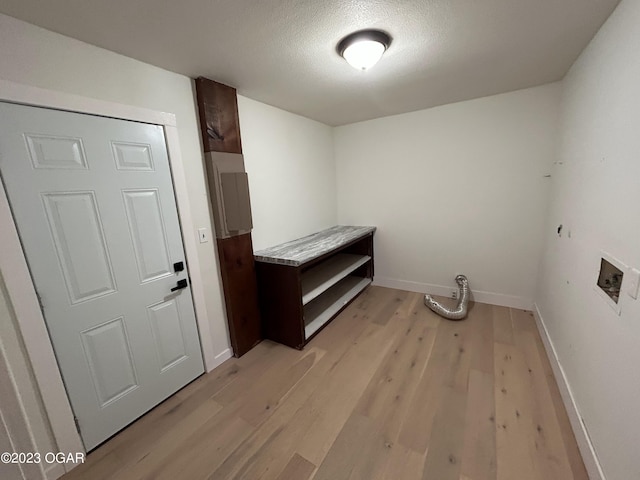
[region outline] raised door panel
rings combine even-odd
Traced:
[[[156,188],[147,190],[134,190],[124,191],[123,195],[130,233],[133,243],[137,266],[141,282],[147,282],[172,275],[165,224],[161,209],[158,191]]]
[[[117,170],[146,171],[154,171],[154,165],[151,150],[151,146],[147,144],[143,144],[127,142],[119,142],[113,141],[111,144]]]
[[[24,134],[30,157],[34,168],[45,169],[79,169],[83,170],[88,168],[83,144],[80,138],[46,135]]]
[[[179,310],[175,298],[149,307],[148,311],[160,366],[160,371],[164,372],[188,357]]]
[[[99,403],[104,408],[139,387],[129,340],[125,328],[124,317],[119,317],[83,332],[81,336],[87,361]]]
[[[69,296],[72,304],[90,300],[116,291],[116,286],[94,192],[70,192],[68,193],[47,193],[42,195],[48,221]]]

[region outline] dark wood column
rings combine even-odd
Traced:
[[[230,337],[234,355],[240,357],[262,340],[261,332],[256,279],[251,233],[241,232],[236,235],[222,235],[216,231],[216,237]],[[195,82],[204,152],[222,152],[234,154],[242,154],[236,90],[231,87],[200,77]],[[219,174],[208,159],[206,165],[210,186],[215,182],[214,177]],[[217,208],[218,196],[209,190],[213,210]],[[242,157],[238,157],[238,161],[242,164]]]
[[[195,80],[197,99],[203,143],[205,152],[221,152],[242,154],[242,150],[237,102],[237,96],[236,89],[228,86],[205,78],[201,77]]]

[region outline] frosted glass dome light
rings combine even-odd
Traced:
[[[391,38],[387,33],[377,30],[363,30],[349,35],[342,39],[337,46],[337,51],[350,65],[359,70],[367,70],[376,64],[381,58],[391,42]]]
[[[357,41],[346,48],[342,55],[348,63],[355,68],[361,70],[367,70],[376,64],[381,58],[385,50],[384,45],[376,41],[370,40],[364,40],[360,41]]]

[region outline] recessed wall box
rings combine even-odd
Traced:
[[[599,267],[596,284],[594,288],[607,303],[618,315],[621,313],[620,302],[620,295],[623,290],[623,280],[629,267],[611,255],[606,252],[601,252],[599,263]]]
[[[597,283],[598,287],[600,288],[617,304],[619,300],[620,292],[624,273],[618,268],[604,258],[601,258],[600,272]]]

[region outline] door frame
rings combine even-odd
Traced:
[[[6,435],[12,447],[14,452],[36,452],[37,448],[33,435],[29,428],[29,422],[22,408],[22,402],[15,381],[14,373],[8,361],[5,348],[0,338],[0,390],[2,394],[0,398],[0,435]],[[46,471],[43,462],[38,463],[17,465],[21,471],[21,479],[46,479],[48,473],[57,470],[60,474],[65,472],[54,466],[48,466]]]
[[[181,231],[191,282],[192,294],[204,363],[206,372],[210,371],[232,355],[230,351],[216,355],[211,334],[212,317],[207,310],[204,284],[197,251],[198,242],[188,197],[188,187],[181,155],[175,114],[94,99],[40,88],[0,79],[0,101],[141,122],[163,126]],[[16,316],[18,324],[58,449],[62,452],[85,452],[80,435],[75,425],[74,417],[30,274],[3,184],[0,182],[0,241],[3,247],[0,251],[0,267],[4,274],[6,288]],[[66,471],[73,469],[74,464],[64,464]]]

